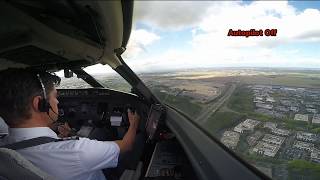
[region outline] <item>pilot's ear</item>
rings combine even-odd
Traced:
[[[41,111],[39,109],[39,105],[41,97],[42,96],[35,96],[34,98],[33,96],[32,103],[32,109],[37,112]]]

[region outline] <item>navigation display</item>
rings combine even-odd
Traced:
[[[148,119],[146,126],[146,132],[148,133],[148,137],[150,140],[153,139],[158,126],[159,120],[161,116],[161,109],[160,107],[156,105],[152,105],[149,112]]]

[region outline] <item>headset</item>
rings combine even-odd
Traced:
[[[39,81],[42,89],[43,95],[43,97],[39,100],[38,107],[39,111],[42,112],[46,112],[49,117],[50,118],[52,122],[56,122],[56,120],[53,120],[49,113],[50,108],[51,109],[53,113],[57,115],[61,118],[62,116],[62,114],[55,112],[48,101],[47,96],[46,90],[42,80],[39,73],[38,75],[37,73],[37,78]]]
[[[51,107],[51,105],[49,103],[47,99],[46,90],[43,83],[42,78],[41,80],[40,74],[37,74],[37,77],[41,85],[42,90],[43,94],[43,97],[39,100],[38,107],[39,111],[41,112],[45,112],[49,113],[49,111]]]

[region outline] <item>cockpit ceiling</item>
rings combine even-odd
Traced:
[[[113,69],[121,64],[115,53],[116,49],[123,48],[128,40],[122,37],[129,38],[130,31],[125,30],[124,20],[129,18],[131,23],[132,14],[124,12],[127,9],[122,7],[124,1],[93,1],[89,0],[79,1],[75,0],[43,1],[39,0],[35,1],[0,1],[0,20],[2,24],[0,27],[0,70],[10,67],[24,67],[45,65],[64,64],[81,62],[84,66],[96,64],[96,63],[109,64]]]

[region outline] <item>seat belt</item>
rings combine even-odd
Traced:
[[[47,144],[47,143],[63,141],[70,140],[79,140],[79,137],[71,137],[59,139],[54,138],[50,137],[36,137],[38,138],[34,138],[14,143],[1,146],[0,147],[1,148],[5,148],[13,150],[17,150],[26,148],[31,147],[37,146],[43,144]]]

